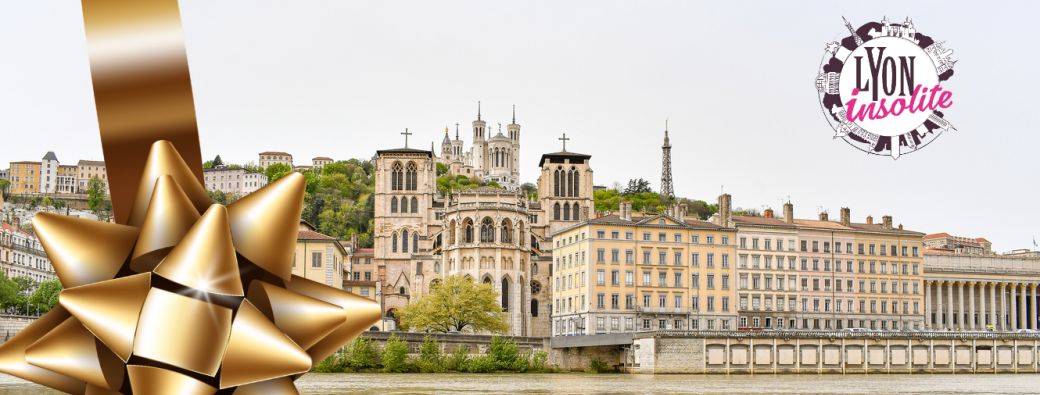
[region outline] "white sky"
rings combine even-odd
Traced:
[[[1032,178],[1040,136],[1022,128],[1035,127],[1028,92],[1040,89],[1033,35],[1040,3],[934,2],[515,2],[181,1],[204,158],[220,155],[227,162],[255,161],[260,151],[277,150],[293,153],[297,164],[309,164],[312,157],[370,158],[376,149],[402,147],[405,127],[414,133],[410,146],[425,149],[435,140],[438,151],[444,128],[459,123],[468,150],[478,99],[489,125],[508,124],[513,103],[522,129],[522,179],[534,182],[541,153],[558,151],[560,134],[568,133],[568,150],[590,154],[598,186],[643,177],[659,188],[663,120],[669,117],[676,194],[713,202],[724,184],[735,206],[779,208],[781,198],[791,197],[798,218],[815,218],[818,205],[836,217],[840,207],[851,207],[854,222],[890,214],[908,229],[990,239],[997,251],[1032,247],[1032,236],[1040,231],[1040,210],[1034,206],[1040,187]],[[955,93],[947,117],[960,131],[947,132],[922,151],[893,159],[868,155],[835,139],[821,111],[813,84],[825,44],[845,34],[842,15],[856,26],[886,15],[896,22],[912,16],[918,31],[945,42],[958,62],[955,76],[944,86]],[[79,1],[0,2],[0,163],[37,159],[52,149],[63,163],[102,158]]]

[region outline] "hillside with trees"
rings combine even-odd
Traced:
[[[651,189],[649,181],[640,178],[629,181],[627,187],[622,187],[620,183],[615,182],[611,188],[594,192],[595,208],[597,212],[604,212],[612,210],[619,210],[621,200],[632,202],[632,208],[634,212],[642,212],[654,214],[663,212],[672,204],[686,204],[688,215],[706,220],[717,212],[717,204],[709,204],[701,200],[696,200],[683,197],[675,197],[663,196]]]

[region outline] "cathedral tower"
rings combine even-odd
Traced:
[[[472,165],[476,176],[481,177],[487,172],[488,168],[486,161],[487,157],[486,152],[486,122],[481,119],[480,104],[478,100],[478,119],[472,122],[473,134]]]
[[[515,104],[513,107],[513,112],[512,123],[507,126],[508,135],[512,143],[512,153],[511,155],[512,159],[511,168],[510,168],[512,177],[519,180],[519,176],[520,166],[519,162],[520,156],[519,149],[520,151],[520,125],[516,123],[515,114]]]

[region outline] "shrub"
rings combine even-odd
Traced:
[[[346,351],[343,360],[344,370],[357,371],[374,368],[377,364],[377,355],[373,341],[359,337],[352,341],[345,347]]]
[[[423,343],[420,349],[420,353],[419,358],[416,364],[420,372],[425,373],[439,373],[445,371],[442,360],[443,360],[443,356],[439,346],[435,340],[430,336],[428,335],[424,337]]]
[[[444,359],[445,366],[446,370],[464,372],[468,370],[468,365],[470,357],[468,347],[462,346],[457,346],[449,356]]]
[[[601,373],[606,372],[612,370],[606,362],[599,358],[593,358],[590,362],[587,372],[592,373]]]
[[[489,355],[480,355],[470,359],[468,365],[468,371],[471,373],[487,373],[494,372],[496,369],[498,364],[493,356]]]
[[[547,370],[546,365],[548,354],[543,351],[538,351],[533,354],[531,365],[531,370],[538,372],[543,372]]]
[[[392,334],[387,341],[382,353],[383,371],[387,373],[402,373],[410,370],[407,359],[408,349],[406,342],[395,334]]]
[[[338,352],[329,356],[324,360],[311,369],[312,371],[320,373],[334,373],[343,372],[344,370],[343,360],[341,354]]]
[[[518,347],[511,339],[506,339],[498,336],[494,336],[491,341],[488,351],[488,355],[492,357],[496,363],[497,369],[504,370],[512,370],[514,363],[518,357],[519,351]]]
[[[519,373],[523,373],[530,369],[531,363],[531,352],[521,352],[514,361],[511,365],[509,370],[511,370]]]

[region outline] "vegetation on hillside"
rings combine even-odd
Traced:
[[[687,204],[687,215],[706,220],[717,212],[717,204],[709,204],[703,201],[679,197],[663,196],[649,188],[649,182],[640,178],[629,181],[627,187],[622,188],[621,183],[615,182],[611,188],[593,192],[596,212],[604,212],[612,210],[619,210],[621,201],[631,202],[633,212],[643,212],[653,214],[664,212],[666,208],[673,204]]]

